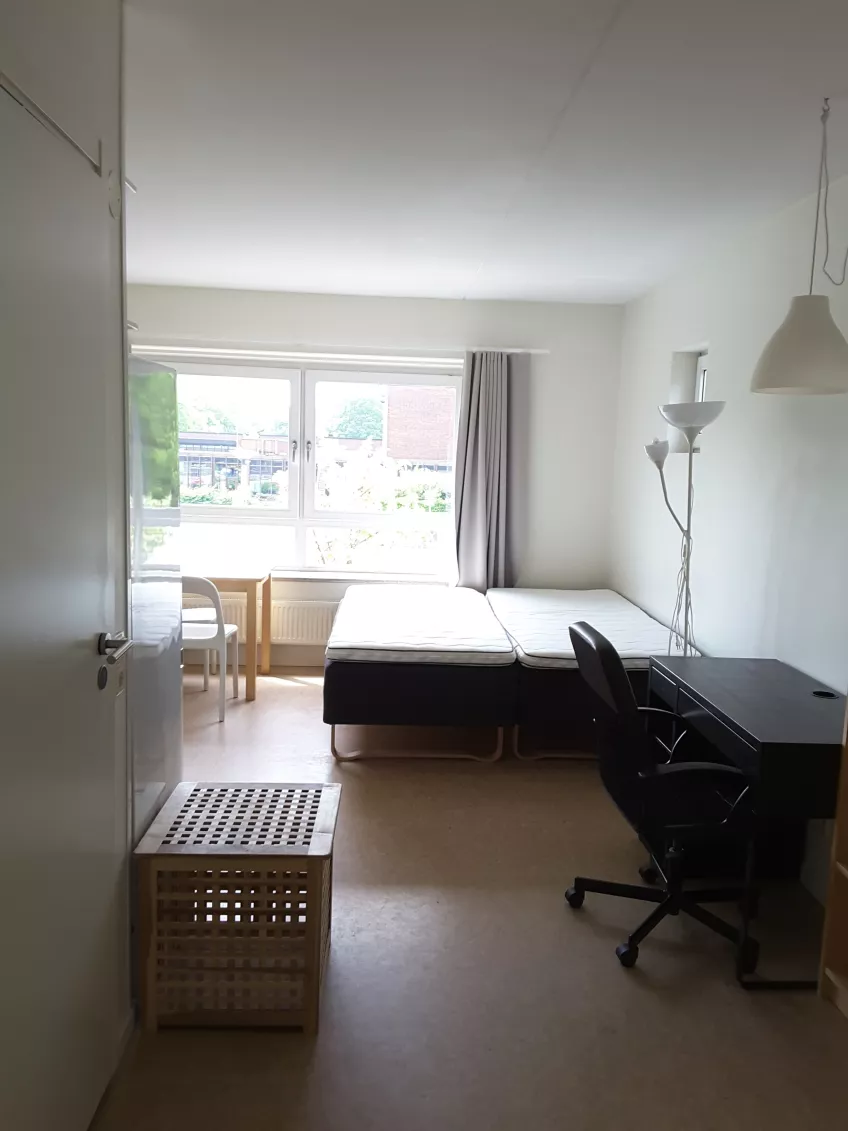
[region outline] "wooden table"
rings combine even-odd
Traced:
[[[262,601],[261,656],[259,668],[262,674],[269,674],[271,666],[271,573],[265,570],[234,573],[204,574],[222,593],[245,593],[247,597],[245,682],[246,686],[246,700],[251,701],[256,698],[257,657],[257,608],[260,592]]]

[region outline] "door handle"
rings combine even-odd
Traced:
[[[98,637],[98,654],[106,657],[107,664],[116,665],[132,649],[134,642],[126,637],[125,633],[120,632],[112,636],[106,633],[101,633]]]
[[[312,447],[312,441],[308,440],[306,443],[306,457],[308,463],[311,459]]]
[[[298,444],[296,440],[293,440],[291,444],[291,461],[294,465],[297,461]]]

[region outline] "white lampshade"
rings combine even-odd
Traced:
[[[667,422],[682,432],[686,437],[690,448],[690,452],[695,450],[694,445],[697,438],[702,429],[714,421],[720,414],[725,406],[725,401],[700,401],[669,404],[659,406],[659,411]]]
[[[645,451],[651,461],[661,470],[669,453],[669,443],[667,440],[661,441],[655,439],[652,443],[645,445]]]
[[[658,410],[668,423],[681,430],[694,429],[699,431],[714,421],[720,414],[725,406],[725,401],[699,401],[661,405]]]
[[[834,322],[830,310],[829,297],[821,295],[804,295],[793,297],[788,315],[766,345],[755,369],[751,384],[752,391],[762,393],[793,394],[832,394],[848,392],[848,343]]]

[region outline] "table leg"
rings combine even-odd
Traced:
[[[252,581],[247,584],[246,589],[247,601],[246,624],[246,651],[245,678],[246,692],[245,697],[247,701],[255,700],[256,694],[257,662],[257,614],[258,582]]]
[[[271,668],[271,624],[272,590],[270,574],[262,583],[262,614],[261,637],[261,661],[260,670],[262,674],[270,674]]]

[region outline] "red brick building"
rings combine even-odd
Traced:
[[[453,457],[456,392],[452,387],[436,386],[389,386],[387,404],[387,454],[389,458],[433,465],[450,465]]]

